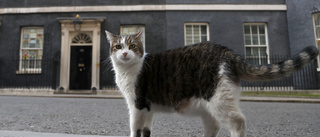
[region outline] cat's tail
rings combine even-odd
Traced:
[[[288,76],[297,71],[301,69],[301,68],[309,63],[319,55],[319,52],[317,48],[313,46],[309,46],[309,47],[304,48],[301,52],[291,58],[291,59],[279,62],[274,64],[262,65],[253,65],[247,62],[239,56],[235,57],[235,68],[237,72],[241,79],[247,80],[250,81],[264,81],[273,80]]]

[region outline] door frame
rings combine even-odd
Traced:
[[[59,88],[56,90],[59,92],[66,93],[70,92],[69,88],[70,74],[70,66],[71,48],[72,32],[74,32],[74,23],[73,25],[74,18],[65,18],[61,19],[58,20],[61,24],[61,47],[60,68],[60,79]],[[99,85],[100,79],[100,46],[101,28],[101,24],[104,20],[104,18],[90,18],[88,19],[84,19],[82,20],[81,31],[88,32],[92,32],[92,75],[91,88],[94,92],[99,89],[100,89],[100,83]]]

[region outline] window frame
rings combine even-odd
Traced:
[[[267,64],[270,64],[270,58],[269,54],[270,56],[269,45],[268,34],[268,30],[267,23],[243,23],[243,32],[244,48],[245,56],[246,60],[248,58],[247,55],[246,50],[247,52],[246,48],[248,47],[253,48],[266,48],[266,52]],[[264,32],[265,38],[265,45],[261,45],[261,41],[260,36],[259,29],[257,29],[258,41],[258,45],[253,45],[253,40],[252,36],[253,38],[252,29],[252,25],[258,25],[256,26],[263,25],[264,25],[264,29],[265,33]],[[249,35],[245,33],[245,25],[250,25],[250,33],[251,45],[247,45],[246,42],[246,35]],[[262,56],[259,49],[258,54],[259,61],[259,65],[263,64],[262,63],[261,56]],[[254,56],[253,58],[255,58]]]
[[[184,23],[184,45],[186,46],[190,45],[195,44],[194,40],[194,36],[193,29],[192,30],[192,39],[193,37],[192,42],[193,43],[189,44],[187,42],[187,30],[186,32],[187,25],[192,25],[192,27],[195,25],[202,26],[200,25],[204,25],[206,26],[207,34],[206,32],[207,38],[206,42],[207,41],[210,41],[210,39],[209,24],[207,23]],[[201,28],[199,29],[200,33],[199,31],[199,36],[200,40],[198,41],[203,42],[201,39],[202,35],[201,36],[202,32],[201,34]]]
[[[316,12],[318,13],[313,13],[312,17],[313,19],[314,37],[315,35],[315,44],[318,49],[320,48],[320,35],[318,39],[317,34],[317,30],[318,28],[320,32],[320,12]],[[318,66],[317,71],[320,71],[320,56],[317,57],[317,62]],[[316,24],[316,20],[318,16],[319,20],[318,18],[319,21],[319,25]]]
[[[139,31],[142,30],[144,32],[140,35],[142,36],[142,41],[144,42],[142,42],[144,49],[145,52],[146,46],[145,42],[146,44],[145,32],[146,34],[145,29],[145,25],[138,25],[126,24],[122,24],[124,25],[120,25],[120,35],[131,35],[129,34],[122,34],[123,28],[124,27],[128,27],[129,26],[130,27],[135,26],[133,27],[138,27],[137,31],[138,30]],[[137,33],[139,32],[134,32]],[[140,26],[140,30],[139,29]]]
[[[41,74],[42,72],[42,63],[43,57],[44,39],[44,27],[38,26],[24,26],[26,27],[21,27],[20,32],[20,41],[19,58],[19,70],[16,71],[16,74]],[[24,33],[25,29],[42,29],[42,43],[41,48],[23,48],[24,37]],[[23,57],[22,59],[23,54],[23,50],[41,50],[41,59],[34,59],[36,60],[40,60],[40,67],[38,68],[24,68],[23,65]],[[27,59],[29,64],[30,60],[30,59]],[[37,63],[38,62],[34,63],[37,64]]]

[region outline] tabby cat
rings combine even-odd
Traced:
[[[240,79],[251,81],[265,81],[278,79],[287,76],[300,69],[318,56],[318,49],[312,46],[307,47],[291,59],[274,64],[264,65],[251,65],[231,50],[227,48],[211,42],[205,42],[153,54],[146,54],[141,39],[142,31],[132,35],[116,35],[106,31],[107,38],[110,44],[110,56],[115,74],[116,83],[125,98],[129,108],[131,137],[138,137],[142,136],[147,137],[151,135],[152,116],[156,112],[176,112],[185,115],[200,116],[203,120],[205,127],[205,137],[217,136],[221,125],[227,127],[231,133],[232,137],[245,137],[245,119],[239,108],[238,104],[240,95]]]

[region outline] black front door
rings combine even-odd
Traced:
[[[70,69],[70,90],[87,90],[91,88],[92,70],[91,71],[92,57],[92,46],[71,46],[71,50]]]

